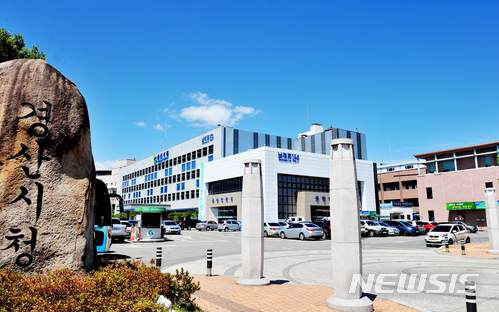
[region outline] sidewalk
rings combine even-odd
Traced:
[[[199,275],[195,275],[194,280],[200,282],[201,290],[195,293],[195,303],[204,310],[210,312],[245,311],[249,312],[268,311],[334,311],[326,306],[327,299],[334,293],[334,289],[325,286],[311,285],[290,285],[274,283],[268,286],[242,286],[236,284],[237,277],[214,276],[210,277]],[[395,311],[406,312],[419,311],[389,300],[383,299],[378,297],[373,301],[374,311],[386,312]]]
[[[494,258],[499,258],[499,255],[495,254],[488,254],[487,251],[490,250],[490,242],[482,242],[476,243],[465,244],[465,255],[462,257],[473,257]],[[445,246],[441,247],[440,250],[443,254],[448,254],[457,255],[462,256],[461,244],[454,244],[449,246],[449,253],[445,252]]]

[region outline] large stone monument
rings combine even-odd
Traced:
[[[242,273],[242,277],[237,280],[237,284],[251,286],[261,286],[271,284],[268,279],[263,277],[264,253],[263,222],[264,222],[263,215],[262,180],[261,171],[261,161],[257,159],[244,160],[244,169],[242,193]]]
[[[486,188],[485,191],[486,216],[488,236],[490,244],[490,250],[486,251],[490,254],[499,254],[499,210],[496,193],[494,188]]]
[[[88,269],[93,265],[96,257],[93,241],[94,213],[93,209],[95,197],[92,191],[95,180],[95,172],[91,148],[89,118],[85,101],[75,84],[46,62],[42,60],[32,60],[18,59],[0,64],[0,267],[8,266],[18,270],[31,271],[48,268]]]
[[[362,297],[361,285],[355,280],[360,278],[362,273],[362,251],[360,237],[360,214],[353,146],[353,139],[333,139],[331,143],[330,182],[330,206],[331,228],[335,230],[331,232],[331,243],[333,274],[333,285],[335,292],[327,301],[327,307],[342,311],[373,311],[373,305],[369,297]],[[356,284],[354,291],[350,292],[352,283]]]

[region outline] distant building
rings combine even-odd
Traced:
[[[426,165],[426,171],[421,171],[417,178],[420,213],[423,219],[438,221],[463,220],[479,227],[486,227],[486,218],[484,200],[484,189],[494,187],[498,192],[499,168],[496,157],[499,153],[499,141],[483,144],[433,152],[414,155],[418,159],[420,164]]]
[[[108,189],[109,194],[118,194],[119,174],[119,169],[137,161],[134,159],[126,159],[124,160],[118,160],[118,168],[96,168],[96,178],[102,180],[106,185]],[[114,197],[111,197],[112,212],[116,214],[120,212],[118,200]]]
[[[378,197],[380,205],[380,215],[382,218],[389,217],[392,219],[411,219],[418,218],[419,212],[418,185],[417,181],[418,171],[418,166],[420,166],[419,171],[424,173],[426,169],[424,165],[419,165],[416,161],[407,162],[392,164],[377,164],[377,183]]]

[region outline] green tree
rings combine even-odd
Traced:
[[[15,59],[25,58],[28,59],[46,59],[46,53],[39,51],[39,47],[35,45],[30,49],[25,47],[25,42],[23,38],[20,33],[13,35],[3,27],[0,30],[0,62],[3,62]]]

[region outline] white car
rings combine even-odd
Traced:
[[[165,233],[168,234],[174,233],[177,234],[181,234],[181,228],[175,221],[167,220],[166,221],[162,221],[162,226]]]
[[[264,237],[273,236],[279,236],[281,229],[283,228],[279,223],[275,222],[270,222],[268,223],[264,222]]]
[[[387,228],[383,226],[381,226],[377,223],[373,221],[367,220],[360,220],[360,225],[364,227],[366,230],[366,234],[364,235],[367,235],[371,237],[376,236],[385,236],[389,234]]]
[[[123,243],[126,237],[126,225],[121,223],[120,219],[118,218],[112,218],[112,230],[111,235],[113,240],[117,240]]]
[[[465,240],[465,243],[470,243],[470,238],[468,235],[468,231],[463,225],[459,224],[438,224],[434,229],[427,233],[425,238],[425,242],[427,246],[438,245],[445,245],[445,239],[448,238],[449,245],[453,244],[462,240]]]
[[[383,222],[375,222],[381,226],[386,227],[386,228],[388,231],[388,235],[400,235],[400,230],[398,228],[390,226],[387,224]]]

